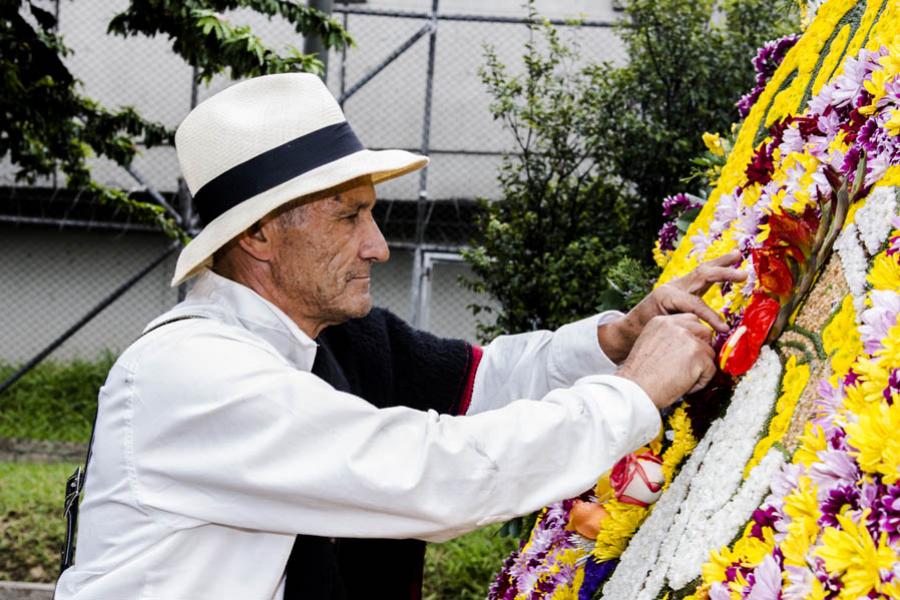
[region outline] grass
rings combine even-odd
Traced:
[[[488,586],[508,554],[519,546],[516,538],[498,536],[500,525],[494,525],[441,544],[429,544],[427,548],[423,600],[482,600],[487,596]]]
[[[75,468],[72,464],[48,464],[0,463],[0,580],[39,582],[55,582],[59,567],[59,554],[65,533],[65,523],[62,513],[65,481]]]
[[[106,353],[94,361],[78,360],[64,362],[46,361],[40,364],[0,395],[0,437],[42,440],[85,442],[89,439],[98,393],[114,360],[112,353]],[[0,381],[4,381],[17,370],[17,366],[0,362]]]

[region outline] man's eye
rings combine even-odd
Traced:
[[[344,219],[352,222],[356,221],[357,217],[358,219],[359,213],[354,213],[344,217]]]

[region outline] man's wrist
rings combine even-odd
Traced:
[[[598,327],[597,332],[598,342],[605,355],[616,364],[621,364],[627,357],[633,344],[633,340],[629,332],[627,317],[623,317],[613,321],[602,324]]]

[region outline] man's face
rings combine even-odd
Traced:
[[[370,275],[372,263],[386,261],[390,254],[385,240],[373,218],[372,211],[376,198],[373,186],[367,180],[332,195],[292,208],[272,220],[274,258],[271,264],[274,282],[293,313],[327,324],[337,324],[352,318],[364,317],[371,310]]]

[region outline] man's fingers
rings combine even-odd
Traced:
[[[705,362],[703,370],[699,378],[693,387],[689,391],[688,393],[693,393],[706,387],[716,374],[716,367],[713,359]]]
[[[729,328],[725,321],[699,297],[682,290],[676,290],[668,300],[666,310],[671,313],[690,313],[701,319],[718,331],[723,332],[727,332]]]
[[[740,282],[746,280],[747,273],[735,268],[704,264],[698,267],[684,278],[682,289],[696,295],[702,295],[706,293],[713,284],[725,282]]]
[[[717,267],[728,266],[739,262],[742,258],[741,252],[736,251],[731,252],[706,262],[705,264],[712,267]]]
[[[707,346],[711,345],[713,332],[700,321],[692,315],[684,315],[692,318],[689,320],[684,320],[680,322],[680,325],[696,338]]]
[[[683,277],[673,282],[678,287],[693,294],[700,295],[704,294],[713,284],[723,282],[738,282],[743,281],[748,277],[745,272],[731,266],[741,260],[741,254],[737,252],[732,252],[702,264]]]

